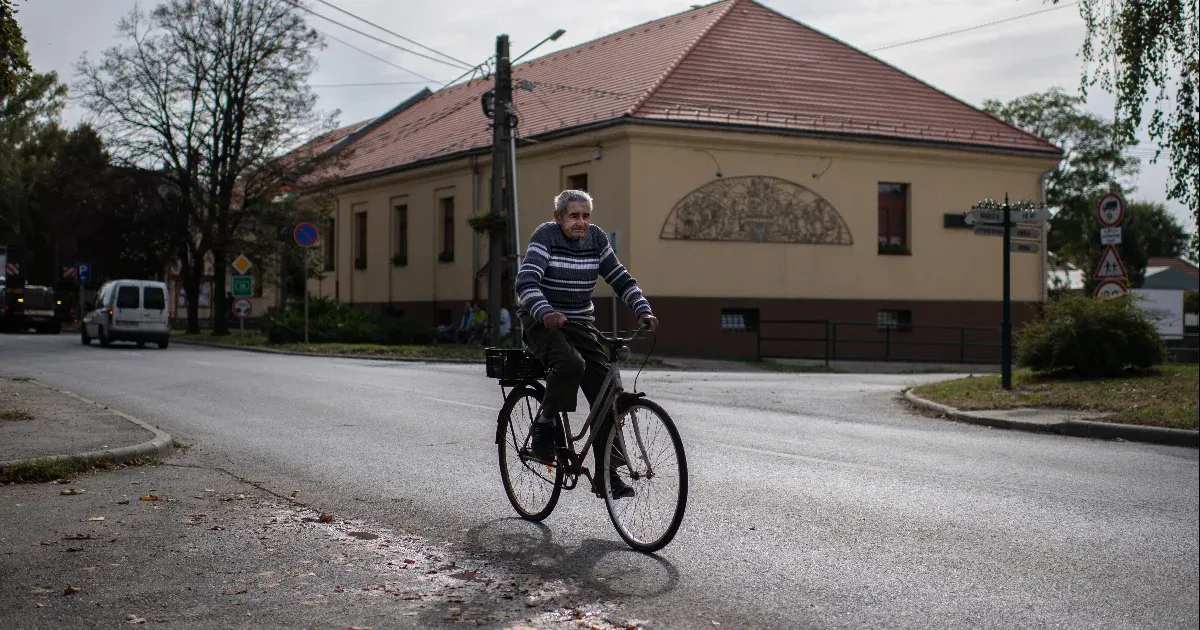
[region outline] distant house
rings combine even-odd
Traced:
[[[1197,290],[1200,286],[1200,269],[1193,263],[1182,257],[1175,258],[1165,257],[1152,257],[1147,261],[1146,274],[1143,288],[1152,289],[1170,289]]]
[[[640,25],[514,66],[520,247],[539,223],[551,220],[551,199],[566,187],[587,190],[596,198],[595,223],[620,235],[618,254],[639,282],[663,323],[655,352],[712,357],[753,357],[764,320],[826,320],[843,323],[838,334],[861,340],[838,346],[843,356],[876,357],[901,351],[925,358],[958,357],[962,348],[934,344],[941,333],[959,343],[958,326],[1000,326],[1002,289],[1001,238],[974,235],[960,216],[983,198],[1040,199],[1042,180],[1061,160],[1061,150],[836,39],[750,0],[724,0]],[[309,283],[313,292],[375,311],[398,313],[431,324],[449,324],[464,300],[486,301],[487,243],[467,225],[468,216],[489,210],[491,129],[479,101],[495,80],[488,78],[419,93],[366,124],[348,126],[332,149],[348,152],[322,239],[327,276]],[[1012,294],[1017,324],[1030,318],[1044,295],[1044,234],[1038,254],[1012,254]],[[623,305],[617,323],[611,318],[611,292],[602,281],[597,292],[597,325],[603,329],[631,327],[633,317]],[[823,344],[779,342],[763,350],[769,354],[799,356],[823,349]],[[503,302],[508,303],[512,279],[506,274]]]

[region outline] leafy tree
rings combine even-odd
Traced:
[[[10,0],[0,0],[0,97],[5,97],[15,88],[20,76],[31,71],[22,31],[14,16],[16,12],[12,5]]]
[[[1073,202],[1108,192],[1116,181],[1136,175],[1139,163],[1127,150],[1137,142],[1118,137],[1111,124],[1094,114],[1083,109],[1086,98],[1066,93],[1061,87],[1053,87],[1046,91],[1027,94],[1005,103],[992,99],[984,100],[983,109],[991,114],[1063,148],[1064,156],[1058,167],[1050,176],[1047,187],[1047,206],[1065,208]]]
[[[1200,223],[1200,79],[1200,2],[1174,0],[1141,0],[1114,4],[1105,0],[1079,0],[1079,10],[1088,30],[1081,50],[1085,65],[1081,86],[1085,94],[1088,87],[1097,84],[1116,95],[1116,129],[1122,138],[1130,142],[1142,124],[1149,99],[1154,98],[1148,128],[1149,137],[1169,151],[1171,180],[1168,197],[1192,209],[1192,226]],[[1190,248],[1193,260],[1200,257],[1200,229],[1193,231]],[[1049,0],[1056,5],[1063,0]]]
[[[1137,173],[1138,160],[1127,153],[1133,142],[1116,134],[1113,125],[1082,109],[1084,98],[1067,94],[1060,88],[1020,96],[1008,103],[986,100],[983,108],[991,114],[1064,148],[1064,159],[1050,176],[1047,186],[1047,204],[1060,210],[1049,222],[1048,245],[1049,251],[1088,270],[1087,291],[1092,290],[1097,282],[1089,277],[1104,250],[1099,241],[1099,225],[1095,218],[1095,206],[1101,196],[1111,190],[1122,191],[1118,179]],[[1181,253],[1186,237],[1184,230],[1162,204],[1131,201],[1127,199],[1120,252],[1133,286],[1139,286],[1143,278],[1148,256],[1175,256]]]
[[[148,17],[137,7],[117,25],[126,42],[105,52],[99,64],[82,59],[77,66],[82,79],[78,89],[88,107],[100,117],[115,155],[126,163],[160,171],[169,182],[169,204],[185,218],[179,255],[182,284],[188,296],[188,331],[198,332],[198,295],[208,262],[213,270],[214,334],[227,334],[226,273],[232,252],[248,226],[283,183],[294,181],[316,168],[316,157],[292,153],[286,161],[279,158],[312,136],[334,127],[332,119],[316,112],[316,99],[305,81],[315,68],[314,52],[324,45],[321,35],[307,25],[295,2],[280,0],[170,0],[157,6]]]

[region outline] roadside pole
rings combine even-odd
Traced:
[[[1013,240],[1014,234],[1021,239],[1040,239],[1044,231],[1044,227],[1034,227],[1027,224],[1042,224],[1051,216],[1044,204],[1036,205],[1030,201],[1023,201],[1012,205],[1006,192],[1004,203],[1000,204],[991,199],[986,199],[973,206],[965,221],[968,226],[973,226],[973,234],[983,236],[1001,236],[1003,253],[1002,264],[1002,285],[1001,348],[1002,374],[1001,379],[1002,389],[1012,390],[1012,359],[1011,284],[1011,252],[1036,254],[1042,250],[1040,244],[1032,240]]]
[[[319,229],[311,222],[300,222],[294,230],[294,240],[303,250],[302,262],[303,288],[303,340],[305,344],[309,343],[309,276],[311,251],[319,242]]]

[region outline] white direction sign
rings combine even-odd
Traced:
[[[1010,228],[1010,237],[1024,239],[1040,239],[1041,235],[1041,229],[1036,227],[1014,226]],[[990,236],[1003,236],[1004,232],[1003,226],[987,225],[977,225],[972,228],[975,235]]]
[[[1103,245],[1118,245],[1122,244],[1122,227],[1106,227],[1100,229],[1101,243]]]
[[[1119,278],[1127,276],[1127,271],[1114,246],[1110,245],[1106,248],[1100,260],[1093,277],[1097,279],[1115,278]]]
[[[1035,223],[1047,220],[1052,217],[1048,209],[1016,210],[1009,210],[1009,221],[1013,223]],[[980,223],[993,224],[1003,224],[1004,220],[1003,210],[974,210],[965,216],[965,224],[972,226]]]
[[[1009,251],[1020,253],[1036,253],[1040,252],[1040,244],[1034,242],[1022,241],[1010,241],[1009,246]]]
[[[1097,206],[1096,213],[1097,219],[1101,226],[1106,227],[1112,227],[1117,225],[1123,220],[1125,212],[1124,202],[1118,194],[1114,193],[1108,193],[1100,198]]]

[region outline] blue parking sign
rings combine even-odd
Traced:
[[[86,282],[91,280],[91,268],[89,263],[81,263],[77,265],[77,277],[80,282]]]

